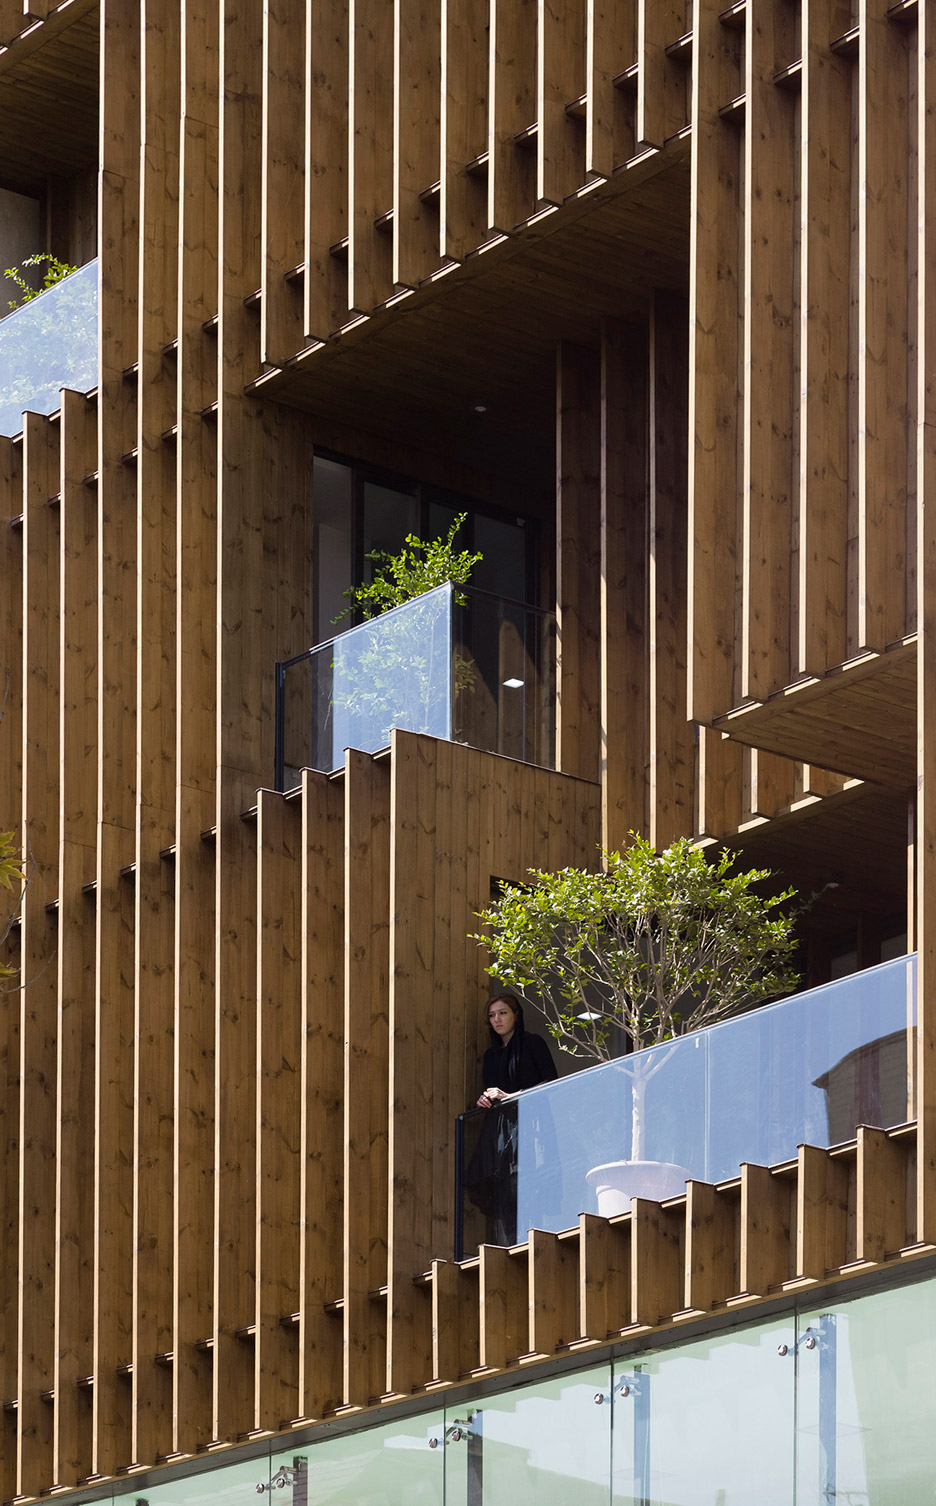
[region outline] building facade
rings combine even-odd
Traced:
[[[936,10],[930,0],[354,0],[16,0],[0,0],[0,255],[46,252],[81,270],[0,322],[0,827],[20,829],[29,882],[4,942],[22,986],[1,996],[0,1498],[183,1499],[288,1487],[295,1501],[718,1501],[929,1500],[931,1258],[936,1252],[936,988],[936,734],[936,413]],[[633,832],[732,848],[815,898],[801,925],[805,1008],[827,1046],[771,1085],[770,1110],[815,1088],[827,1119],[795,1118],[784,1153],[742,1147],[729,1173],[694,1172],[684,1195],[606,1218],[587,1205],[456,1258],[456,1119],[477,1094],[487,976],[475,919],[500,881],[566,865],[594,867]],[[372,551],[443,532],[462,511],[465,542],[482,553],[468,627],[442,602],[446,649],[417,684],[425,719],[387,725],[399,660],[352,634],[311,659]],[[740,1124],[760,1080],[742,1054],[712,1101]],[[361,664],[376,652],[393,683],[361,710]],[[453,659],[474,664],[471,692],[452,680]]]

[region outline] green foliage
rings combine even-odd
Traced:
[[[547,1017],[549,1031],[563,1049],[607,1060],[612,1028],[622,1028],[637,1049],[672,1039],[792,990],[798,980],[791,961],[795,946],[792,915],[784,908],[795,892],[790,889],[764,899],[755,889],[771,875],[768,869],[733,873],[734,857],[726,851],[712,863],[686,838],[659,852],[636,835],[626,851],[605,853],[606,870],[595,874],[570,867],[555,874],[531,869],[531,886],[503,885],[502,896],[480,915],[490,934],[473,938],[487,945],[493,961],[488,971],[500,981],[527,992]]]
[[[428,543],[409,533],[401,550],[395,556],[383,551],[373,550],[366,556],[378,566],[372,582],[351,588],[344,593],[352,603],[334,621],[340,621],[358,606],[367,620],[449,582],[457,586],[467,584],[474,565],[482,559],[482,554],[454,550],[454,537],[468,516],[464,512],[456,516],[446,536]],[[465,599],[456,594],[456,599],[462,606]]]
[[[15,883],[19,889],[24,879],[24,872],[13,832],[0,832],[0,887],[11,892]],[[0,962],[0,981],[15,976],[17,969]],[[5,940],[11,928],[13,915],[11,914],[5,927],[0,927],[0,940]]]
[[[4,276],[10,279],[20,290],[21,296],[8,302],[8,308],[12,310],[30,301],[43,291],[53,286],[75,271],[76,267],[62,262],[50,252],[33,254],[25,259],[19,266],[5,269]],[[37,289],[32,287],[23,274],[24,269],[43,265],[47,265],[41,287]]]

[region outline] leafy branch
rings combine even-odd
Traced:
[[[5,269],[4,276],[10,279],[20,290],[21,296],[9,301],[8,308],[12,310],[32,300],[42,292],[53,286],[78,269],[78,268],[61,261],[51,253],[35,253],[28,257],[18,266]],[[24,269],[44,265],[46,266],[41,287],[37,289],[31,286],[24,275]]]
[[[483,558],[481,552],[455,551],[454,538],[468,515],[463,512],[456,516],[446,536],[432,541],[424,541],[414,534],[407,534],[403,547],[396,555],[375,549],[367,555],[378,567],[371,582],[350,588],[345,593],[351,604],[333,620],[338,623],[359,607],[366,621],[450,581],[456,586],[467,584],[473,567]],[[465,605],[465,597],[455,594],[459,605]]]

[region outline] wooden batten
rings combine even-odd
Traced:
[[[349,63],[351,82],[349,94],[348,253],[348,302],[351,313],[368,314],[392,294],[392,237],[375,223],[393,208],[393,0],[349,0]]]
[[[797,1181],[796,1224],[796,1277],[822,1280],[828,1271],[845,1263],[851,1257],[848,1238],[848,1166],[844,1161],[833,1159],[827,1150],[803,1144],[799,1149]]]
[[[740,1205],[738,1193],[734,1189],[719,1190],[707,1183],[691,1181],[687,1184],[684,1307],[708,1313],[716,1301],[722,1301],[735,1289],[740,1289],[736,1235]]]
[[[769,1290],[789,1279],[792,1274],[791,1232],[794,1228],[791,1209],[791,1187],[788,1179],[778,1176],[765,1167],[749,1163],[741,1165],[740,1246],[739,1287],[741,1292],[765,1297]]]
[[[59,433],[46,418],[24,414],[23,465],[23,859],[31,874],[22,902],[19,1045],[21,1083],[17,1143],[19,1155],[18,1282],[17,1460],[18,1494],[37,1495],[51,1444],[52,1415],[40,1396],[50,1383],[54,1365],[54,1334],[44,1297],[54,1286],[57,974],[52,961],[56,946],[55,928],[45,906],[59,894],[58,839],[60,704],[58,628],[60,519],[47,505],[59,477]]]
[[[490,0],[489,29],[487,172],[487,225],[496,232],[507,233],[533,213],[535,197],[535,159],[529,150],[519,146],[516,137],[534,124],[537,33],[537,11],[533,0]]]
[[[539,0],[537,33],[536,150],[536,196],[538,201],[558,205],[584,180],[584,133],[579,120],[568,112],[567,105],[581,98],[586,92],[585,0]]]
[[[349,40],[347,0],[306,0],[305,35],[306,51],[304,201],[304,254],[305,274],[302,280],[304,341],[321,340],[346,321],[348,306],[348,258],[332,252],[348,235],[348,106],[347,89]]]
[[[578,1332],[582,1339],[600,1342],[617,1329],[627,1326],[630,1320],[630,1271],[632,1250],[630,1224],[622,1222],[613,1223],[596,1215],[582,1213],[579,1222],[579,1254],[578,1258],[579,1298]]]
[[[400,287],[413,287],[437,269],[440,252],[438,199],[428,191],[441,179],[441,6],[428,0],[393,0],[393,88],[392,283]]]
[[[504,1248],[482,1244],[479,1253],[479,1281],[480,1343],[479,1362],[482,1369],[505,1369],[508,1363],[527,1351],[529,1336],[528,1264]]]
[[[632,97],[615,87],[615,79],[636,64],[637,52],[637,0],[620,0],[619,4],[606,0],[586,0],[585,79],[585,146],[584,169],[586,174],[607,178],[634,153],[634,129],[626,130]]]
[[[638,1327],[655,1327],[684,1306],[685,1243],[685,1204],[668,1207],[636,1196],[631,1202],[631,1289],[630,1322]]]
[[[599,457],[600,443],[600,367],[595,351],[562,344],[557,353],[557,448],[556,452],[558,680],[556,766],[564,772],[595,781],[598,775],[599,755],[597,730],[600,692],[600,663],[599,644],[600,610],[598,532],[601,502]]]
[[[307,19],[306,0],[279,0],[263,9],[263,48],[264,80],[262,114],[262,241],[260,327],[261,360],[279,365],[304,344],[303,288],[285,275],[304,262],[305,244],[304,122],[307,117],[303,63],[306,56],[304,31]]]
[[[668,54],[667,49],[691,27],[683,0],[639,0],[637,7],[638,36],[637,41],[637,112],[636,133],[638,146],[661,148],[669,137],[682,129],[686,121],[686,75],[681,61]]]
[[[482,242],[488,226],[487,170],[468,172],[469,164],[480,161],[488,149],[487,96],[489,60],[487,42],[489,0],[442,0],[440,62],[441,123],[440,134],[439,256],[462,261],[469,250]]]
[[[530,1230],[528,1241],[528,1348],[530,1355],[552,1356],[559,1347],[570,1343],[578,1337],[578,1246],[553,1233],[540,1230]]]

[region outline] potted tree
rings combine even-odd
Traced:
[[[602,872],[568,868],[556,873],[531,870],[529,886],[503,884],[501,897],[480,914],[486,933],[475,938],[491,950],[490,974],[527,994],[562,1049],[600,1061],[609,1060],[615,1035],[622,1032],[634,1052],[663,1044],[790,991],[795,986],[792,888],[766,897],[759,888],[770,876],[769,870],[734,871],[735,857],[725,850],[712,861],[686,838],[659,852],[637,835],[623,852],[605,852]],[[689,1174],[683,1166],[646,1160],[646,1088],[670,1054],[659,1050],[634,1058],[630,1075],[631,1152],[629,1160],[598,1165],[587,1175],[605,1215],[628,1210],[633,1195],[661,1198],[680,1193]]]

